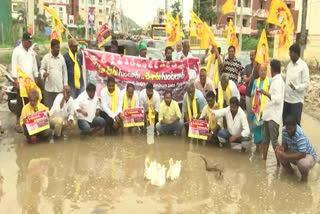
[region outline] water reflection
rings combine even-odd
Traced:
[[[298,183],[299,177],[288,176],[283,170],[276,167],[276,163],[272,153],[269,154],[270,159],[266,162],[252,152],[244,154],[234,150],[207,145],[201,141],[181,137],[163,136],[154,139],[154,144],[147,145],[147,136],[127,135],[116,137],[97,137],[82,139],[75,137],[66,142],[58,141],[54,144],[40,144],[29,146],[21,146],[19,137],[2,139],[0,146],[0,164],[2,179],[0,174],[0,213],[56,213],[164,213],[315,213],[319,213],[319,165],[315,166],[310,175],[310,181],[306,184]],[[144,161],[146,157],[164,164],[168,167],[168,162],[171,157],[177,160],[182,160],[182,168],[180,177],[176,180],[167,182],[163,187],[155,187],[143,178],[144,170]],[[216,164],[224,168],[223,179],[217,179],[215,172],[206,171],[205,166],[200,154],[206,157],[209,164]],[[311,133],[311,139],[319,139],[320,133]],[[310,133],[311,127],[306,126],[306,132]],[[320,124],[310,119],[314,126]],[[319,144],[315,144],[316,151],[320,149]]]

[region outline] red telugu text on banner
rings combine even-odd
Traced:
[[[206,121],[202,120],[191,120],[189,123],[189,128],[188,137],[199,139],[207,140],[209,131],[209,125]]]
[[[140,126],[144,126],[144,109],[143,107],[141,108],[125,109],[123,114],[124,116],[124,127],[131,127]]]
[[[181,60],[170,61],[156,60],[151,60],[144,58],[129,56],[120,56],[119,54],[115,54],[94,50],[86,49],[84,52],[86,69],[88,70],[88,81],[97,85],[98,96],[102,87],[98,87],[99,82],[101,83],[108,77],[115,77],[117,84],[120,89],[124,89],[128,83],[134,84],[137,91],[144,89],[147,83],[153,83],[156,90],[162,95],[165,90],[171,90],[173,94],[173,98],[178,101],[182,101],[184,93],[184,87],[187,81],[191,78],[195,78],[199,73],[199,67],[198,65],[199,59],[195,58],[189,58]]]
[[[36,112],[27,116],[26,119],[26,125],[29,135],[33,135],[42,131],[50,128],[49,123],[49,121],[47,113],[44,109],[43,111]]]

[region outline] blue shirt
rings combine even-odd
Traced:
[[[68,85],[73,88],[75,88],[74,79],[74,63],[70,57],[68,52],[63,55],[63,56],[65,60],[67,68],[68,80]],[[81,52],[77,52],[77,60],[80,67],[80,87],[81,89],[84,85],[83,75],[82,68],[83,60]]]
[[[202,114],[201,113],[203,109],[207,104],[207,102],[201,91],[197,89],[195,89],[195,93],[197,109],[198,114]],[[183,102],[182,112],[184,113],[187,112],[187,98],[188,94],[187,91],[184,95]],[[190,107],[191,111],[193,111],[192,106],[192,100],[190,100]]]
[[[290,137],[287,132],[285,126],[283,127],[282,132],[282,144],[287,144],[290,151],[294,153],[300,152],[310,154],[314,157],[315,160],[317,160],[317,155],[312,145],[299,125],[296,125],[296,131],[294,135],[295,136]]]

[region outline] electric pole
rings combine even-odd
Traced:
[[[304,56],[304,51],[306,47],[306,26],[307,12],[308,0],[303,0],[302,3],[302,15],[301,24],[300,41],[299,41],[301,48],[301,52],[300,56],[303,60]]]

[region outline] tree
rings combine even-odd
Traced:
[[[202,21],[206,21],[210,26],[215,23],[216,23],[217,19],[217,17],[216,13],[213,9],[214,0],[194,0],[193,3],[193,10],[199,17]]]
[[[174,2],[171,6],[172,11],[171,14],[175,19],[177,13],[178,15],[179,13],[179,17],[181,21],[181,5],[179,0],[178,0]]]

